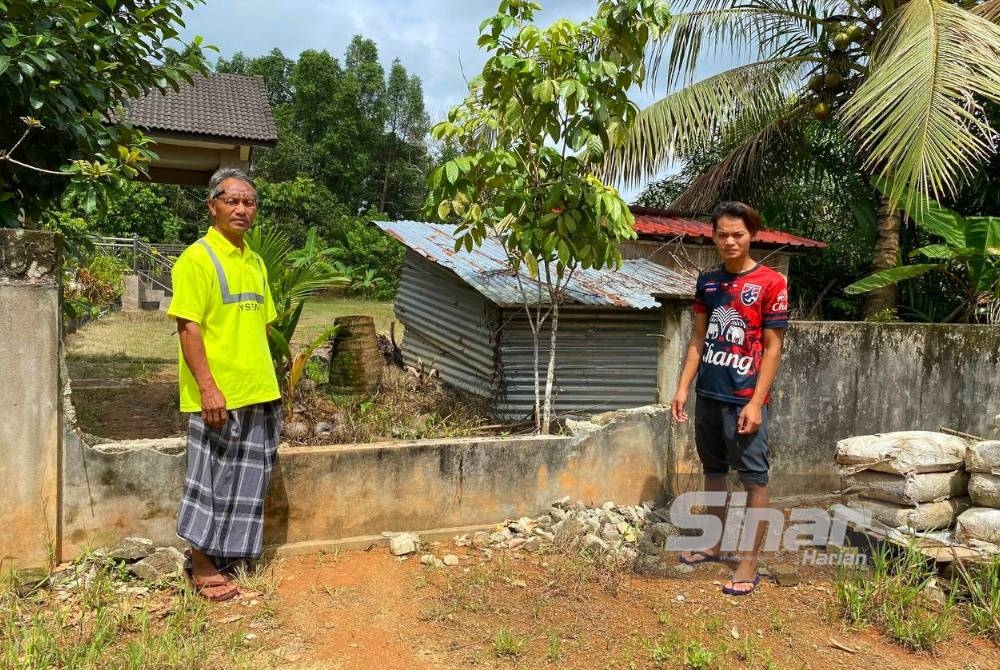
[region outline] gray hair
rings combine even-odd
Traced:
[[[240,169],[228,167],[223,167],[215,171],[211,177],[208,185],[209,193],[209,199],[218,197],[223,192],[219,187],[220,183],[227,179],[237,179],[244,182],[256,191],[256,188],[254,183],[247,173]]]

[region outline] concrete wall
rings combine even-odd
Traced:
[[[833,460],[837,440],[850,436],[900,430],[936,430],[947,427],[975,435],[992,436],[995,416],[1000,412],[1000,329],[994,326],[973,326],[816,322],[793,322],[786,335],[783,359],[775,386],[770,431],[772,495],[820,494],[839,489],[839,478]],[[672,491],[689,490],[702,485],[690,422],[671,431]],[[679,372],[679,366],[661,374],[661,397],[670,402]],[[690,315],[679,331],[690,333]],[[693,392],[688,411],[693,414]]]
[[[652,407],[600,415],[588,422],[574,424],[574,436],[482,439],[320,447],[282,448],[266,502],[265,544],[275,546],[314,543],[376,535],[385,531],[424,530],[498,523],[506,518],[540,514],[552,500],[565,496],[597,504],[610,500],[628,505],[663,498],[667,463],[665,434],[669,429],[665,408]],[[86,542],[105,542],[127,535],[142,535],[160,543],[178,543],[174,529],[184,470],[183,439],[87,445],[70,429],[67,439],[63,516],[66,558],[73,555]]]
[[[50,232],[0,229],[0,401],[0,492],[0,567],[47,565],[58,553],[59,468],[61,399],[59,362],[61,354],[60,313],[61,245],[58,237]]]

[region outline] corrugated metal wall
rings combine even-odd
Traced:
[[[406,365],[415,365],[418,358],[439,370],[443,381],[452,386],[486,397],[492,397],[496,392],[496,338],[499,310],[481,295],[460,281],[454,274],[431,263],[413,251],[407,251],[394,306],[396,317],[403,323],[405,331],[401,346]]]
[[[590,414],[603,411],[640,406],[656,402],[658,357],[661,334],[661,310],[612,310],[563,306],[560,311],[557,345],[555,407],[556,413]],[[498,414],[504,418],[522,418],[531,414],[534,406],[533,349],[529,324],[522,310],[506,309],[501,312],[500,354],[502,361],[502,395],[498,404]],[[540,363],[544,385],[544,371],[548,361],[548,330],[546,326],[540,345]]]

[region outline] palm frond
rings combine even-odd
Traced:
[[[839,120],[860,146],[866,169],[894,178],[889,200],[899,204],[907,187],[920,194],[936,196],[954,192],[957,176],[969,173],[978,162],[993,152],[991,127],[976,114],[975,96],[1000,101],[1000,26],[941,0],[910,0],[888,19],[874,46],[868,76],[840,112]]]
[[[772,167],[780,165],[782,172],[790,171],[790,162],[800,162],[792,158],[809,144],[802,135],[802,108],[795,106],[790,106],[777,112],[762,123],[757,120],[742,119],[729,129],[730,133],[742,135],[735,141],[732,135],[722,143],[735,146],[720,161],[696,177],[685,191],[680,194],[671,204],[671,209],[682,213],[695,214],[709,210],[730,191],[739,190],[745,198],[752,192],[758,196],[767,189],[770,182],[765,173],[770,171]]]
[[[741,116],[749,112],[765,117],[784,107],[788,94],[799,85],[804,64],[799,58],[781,58],[737,67],[678,90],[639,112],[633,125],[622,136],[615,138],[615,143],[607,153],[602,173],[605,179],[629,186],[635,186],[652,177],[675,156],[689,153],[710,142]]]
[[[973,8],[971,12],[988,20],[995,23],[1000,23],[1000,0],[987,0],[987,1]]]
[[[666,66],[666,90],[671,91],[680,81],[687,85],[692,82],[700,57],[706,54],[717,54],[723,50],[731,55],[745,55],[756,60],[795,55],[815,50],[819,24],[811,15],[776,6],[780,3],[757,0],[748,4],[733,6],[732,2],[714,3],[700,3],[709,7],[673,16],[669,33],[671,40],[669,57]]]

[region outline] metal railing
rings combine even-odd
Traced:
[[[135,234],[132,238],[118,237],[98,237],[94,243],[95,249],[98,253],[113,256],[132,266],[134,272],[146,288],[163,290],[167,294],[172,293],[171,272],[175,259],[185,249],[185,245],[167,244],[153,244],[142,241]]]

